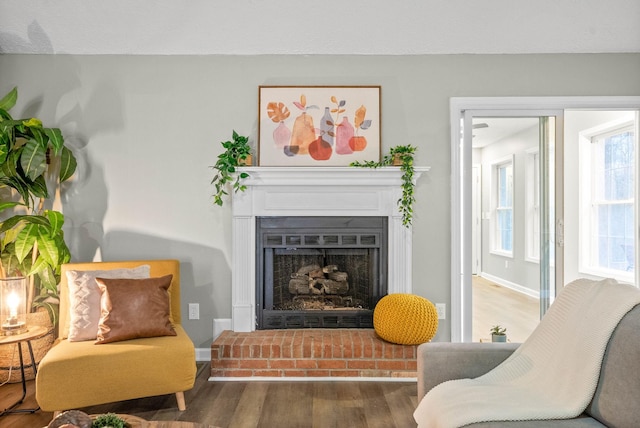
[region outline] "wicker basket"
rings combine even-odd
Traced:
[[[47,328],[47,333],[42,337],[32,340],[31,343],[36,364],[38,364],[52,346],[55,338],[55,332],[48,313],[45,309],[37,312],[27,314],[27,324],[42,326]],[[21,382],[20,361],[18,353],[18,345],[15,343],[12,344],[0,345],[0,383],[14,383]],[[22,350],[26,380],[31,380],[35,378],[35,375],[27,346],[23,343]]]

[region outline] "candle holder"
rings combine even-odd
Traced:
[[[27,332],[26,313],[26,300],[27,278],[23,277],[12,277],[0,279],[0,333],[5,336],[16,335]]]

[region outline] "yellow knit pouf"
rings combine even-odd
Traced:
[[[383,339],[392,343],[407,345],[414,345],[428,342],[435,336],[438,325],[438,318],[435,305],[425,298],[411,294],[396,293],[384,296],[376,305],[373,315],[373,321],[375,332]]]

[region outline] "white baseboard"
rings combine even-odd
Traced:
[[[214,342],[217,338],[223,331],[232,329],[232,321],[229,317],[229,319],[213,319],[213,340]]]
[[[540,295],[539,291],[536,291],[523,286],[503,279],[492,275],[485,272],[482,272],[478,275],[501,286],[537,299],[539,299]]]

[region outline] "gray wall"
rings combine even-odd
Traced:
[[[417,185],[414,227],[414,291],[435,302],[450,303],[450,164],[449,97],[506,96],[640,95],[640,54],[557,55],[311,56],[138,56],[0,55],[0,94],[17,85],[21,92],[15,115],[38,116],[49,126],[60,126],[80,161],[77,177],[65,190],[62,201],[67,221],[65,232],[75,261],[110,260],[140,257],[174,257],[182,260],[183,292],[183,317],[189,302],[200,302],[200,320],[183,322],[197,347],[207,347],[212,337],[212,319],[231,317],[230,265],[231,243],[230,207],[213,207],[210,169],[221,149],[219,142],[229,139],[233,130],[250,135],[254,142],[257,134],[257,98],[259,85],[382,85],[382,142],[385,153],[392,145],[413,144],[419,147],[416,164],[432,167]],[[450,320],[443,321],[435,340],[449,340]]]

